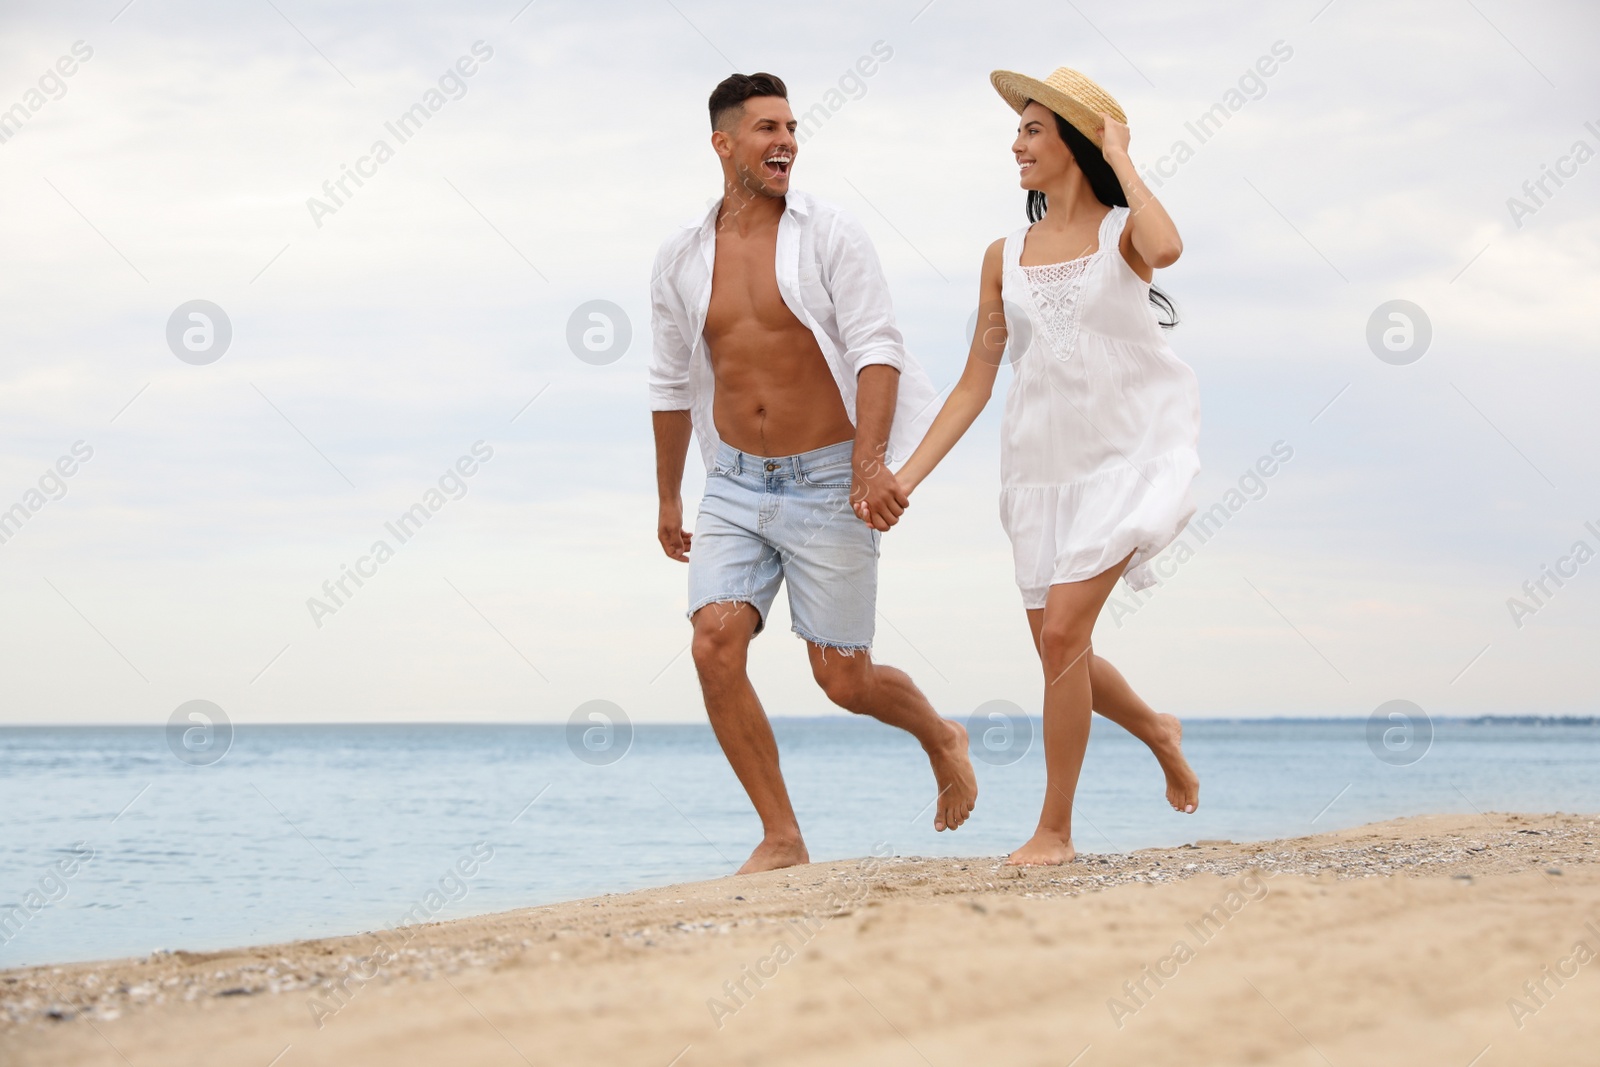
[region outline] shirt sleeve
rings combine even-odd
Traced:
[[[828,273],[825,281],[834,305],[837,329],[844,346],[844,359],[857,376],[867,366],[881,364],[903,371],[906,361],[903,337],[895,324],[889,289],[874,247],[865,230],[857,219],[841,210],[835,218],[825,247],[824,268]]]
[[[690,367],[692,348],[683,335],[683,324],[687,317],[677,285],[676,269],[683,252],[676,241],[669,241],[662,246],[652,267],[651,300],[652,354],[648,372],[650,408],[654,411],[687,410],[692,406]]]

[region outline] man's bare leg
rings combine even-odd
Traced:
[[[827,648],[806,642],[815,679],[833,703],[854,713],[867,715],[913,734],[928,754],[938,790],[934,822],[935,830],[955,829],[967,820],[976,802],[977,786],[968,751],[968,735],[963,725],[942,718],[903,670],[874,663],[868,651]]]
[[[760,616],[749,603],[719,603],[707,605],[694,614],[692,652],[710,722],[725,755],[757,811],[763,826],[763,839],[737,873],[745,874],[809,863],[809,857],[780,769],[778,751],[770,723],[747,676],[747,650]]]
[[[1138,696],[1118,670],[1106,660],[1091,652],[1088,658],[1093,710],[1126,730],[1150,748],[1164,773],[1168,803],[1177,811],[1191,814],[1198,806],[1199,780],[1181,751],[1182,725],[1176,716],[1156,712]],[[1037,651],[1044,614],[1043,610],[1031,610],[1027,613]]]

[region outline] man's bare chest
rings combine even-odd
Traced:
[[[746,328],[787,331],[806,329],[784,300],[776,269],[776,241],[775,234],[767,237],[743,238],[719,237],[716,248],[705,329],[708,337]]]

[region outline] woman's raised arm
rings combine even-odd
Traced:
[[[1161,203],[1146,186],[1132,162],[1128,152],[1131,139],[1129,127],[1102,112],[1103,156],[1114,171],[1124,191],[1130,210],[1129,222],[1122,239],[1122,251],[1129,264],[1144,281],[1150,282],[1154,270],[1171,266],[1181,255],[1183,246],[1175,224]]]

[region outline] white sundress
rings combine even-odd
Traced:
[[[1025,268],[1019,263],[1027,227],[1006,238],[1002,282],[1015,374],[1007,395],[1002,429],[1000,514],[1013,546],[1016,576],[1026,608],[1043,608],[1050,585],[1087,580],[1133,554],[1123,579],[1135,591],[1156,584],[1149,562],[1176,538],[1195,511],[1189,488],[1198,471],[1199,398],[1195,374],[1170,350],[1149,303],[1149,287],[1122,258],[1119,243],[1129,213],[1127,207],[1112,207],[1101,224],[1097,252],[1065,263]]]

